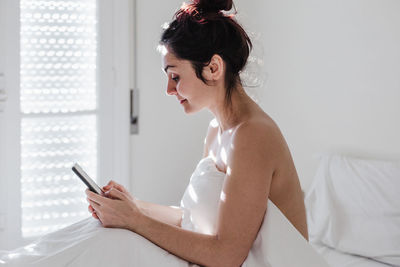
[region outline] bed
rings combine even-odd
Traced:
[[[320,162],[312,185],[305,198],[310,240],[314,247],[332,267],[377,267],[400,266],[400,161],[378,160],[367,159],[334,154],[319,155]]]
[[[322,155],[314,181],[305,199],[310,241],[315,250],[304,240],[294,233],[294,227],[284,227],[288,222],[271,203],[268,209],[266,219],[255,242],[254,246],[267,248],[263,252],[266,260],[260,263],[250,262],[245,266],[254,267],[264,266],[289,267],[318,267],[327,266],[325,261],[332,267],[377,267],[400,266],[400,162],[368,160],[336,155]],[[89,218],[62,230],[49,234],[29,245],[10,252],[0,252],[0,265],[15,266],[110,266],[160,266],[187,267],[193,265],[165,251],[139,235],[123,229],[109,229],[101,227],[98,221],[93,218]]]
[[[360,256],[353,255],[336,250],[320,244],[312,244],[315,249],[319,252],[332,267],[383,267],[394,266],[390,265],[376,261],[373,259]]]

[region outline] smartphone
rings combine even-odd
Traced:
[[[89,189],[89,190],[93,192],[101,195],[103,192],[103,191],[88,175],[82,168],[79,164],[75,163],[72,168],[73,171],[82,181]]]

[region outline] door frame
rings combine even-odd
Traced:
[[[99,110],[102,121],[99,122],[100,144],[99,151],[102,156],[99,160],[99,172],[102,176],[98,179],[100,183],[105,183],[112,179],[120,183],[129,188],[130,184],[130,126],[129,122],[130,102],[130,75],[131,71],[130,56],[132,52],[130,38],[131,34],[130,15],[130,11],[132,7],[132,1],[126,0],[113,1],[105,0],[98,0],[99,4],[99,17],[103,18],[99,22],[99,69],[98,73],[100,89],[99,104],[103,109]]]

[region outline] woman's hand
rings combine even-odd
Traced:
[[[90,204],[89,209],[92,213],[95,218],[99,219],[104,227],[117,228],[123,228],[131,230],[135,230],[143,214],[139,208],[136,203],[137,201],[128,193],[122,192],[114,187],[111,187],[111,189],[105,192],[104,195],[99,195],[94,193],[87,189],[86,191],[87,199]]]
[[[102,192],[106,192],[114,188],[126,194],[129,198],[129,199],[133,200],[133,198],[131,194],[125,189],[125,187],[119,184],[112,180],[110,180],[107,185],[103,186],[102,190],[104,191]],[[96,213],[92,206],[89,203],[88,209],[94,218],[99,219],[99,218]]]
[[[105,193],[113,188],[114,188],[120,191],[121,192],[125,193],[132,201],[133,199],[133,198],[131,194],[126,190],[124,186],[119,184],[112,180],[110,180],[107,185],[102,188]]]

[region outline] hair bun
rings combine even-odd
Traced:
[[[218,12],[222,10],[227,11],[232,10],[233,0],[193,0],[194,5],[195,4],[198,9],[200,9],[204,12]]]

